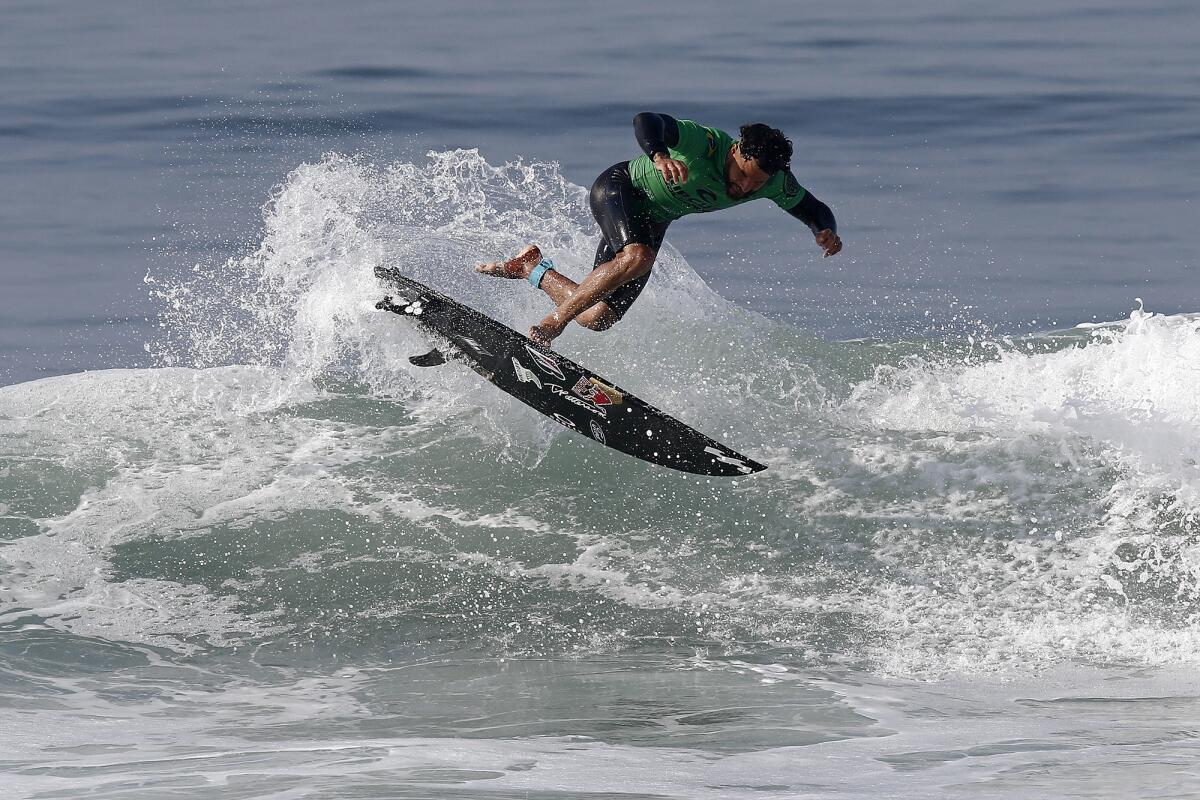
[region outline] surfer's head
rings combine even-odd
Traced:
[[[726,190],[729,197],[738,200],[761,188],[779,170],[788,168],[793,151],[792,142],[780,131],[759,122],[740,126],[741,137],[731,150],[727,161]]]

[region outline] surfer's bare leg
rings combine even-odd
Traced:
[[[636,245],[625,249],[612,260],[597,267],[582,284],[577,283],[555,270],[548,270],[541,279],[540,287],[560,309],[574,298],[580,286],[586,285],[601,272],[610,277],[627,274],[628,268],[640,262],[633,251]],[[476,272],[511,279],[527,279],[532,269],[541,262],[543,257],[537,245],[528,245],[515,258],[502,262],[481,263],[476,266]],[[620,318],[600,299],[584,306],[582,311],[574,315],[573,319],[584,327],[599,331],[612,327]],[[612,289],[645,273],[644,269],[630,277],[616,283]],[[653,251],[649,251],[650,264],[653,264]],[[609,292],[612,288],[602,290],[598,297]],[[571,320],[569,316],[562,326]]]
[[[551,270],[546,273],[541,282],[540,287],[549,296],[556,306],[560,306],[574,296],[578,290],[579,284],[555,270]],[[605,302],[601,300],[593,304],[574,318],[577,323],[592,330],[603,331],[613,326],[619,319],[611,310]]]
[[[594,330],[606,330],[620,319],[602,299],[621,286],[646,274],[652,268],[657,252],[645,244],[629,244],[612,259],[595,267],[582,282],[577,284],[553,271],[547,272],[540,284],[558,307],[531,331],[533,338],[548,341],[556,337],[572,319],[584,326]],[[553,284],[547,279],[558,278]]]

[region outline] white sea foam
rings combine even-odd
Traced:
[[[325,458],[330,468],[340,461],[340,453],[319,452],[330,433],[302,419],[277,426],[270,415],[284,396],[294,400],[308,399],[293,382],[284,386],[275,372],[259,368],[227,368],[216,370],[117,370],[43,380],[0,389],[0,431],[9,442],[10,458],[32,453],[101,479],[83,492],[75,509],[62,516],[38,520],[41,533],[11,541],[2,553],[11,570],[0,596],[0,619],[14,619],[33,613],[77,634],[179,647],[193,636],[221,645],[248,633],[264,634],[272,629],[269,621],[240,613],[235,594],[215,595],[201,586],[137,577],[112,581],[110,560],[114,547],[137,540],[179,535],[248,516],[259,519],[304,508],[334,508],[348,504],[345,488],[312,479]]]
[[[619,794],[678,798],[791,797],[1012,797],[1062,780],[1063,770],[1075,770],[1071,783],[1103,797],[1144,796],[1160,789],[1166,774],[1186,794],[1198,779],[1186,769],[1195,746],[1188,727],[1195,710],[1195,680],[1190,674],[1130,675],[1119,681],[1089,669],[1062,670],[1033,681],[952,681],[924,684],[729,660],[696,658],[683,665],[654,664],[659,673],[606,663],[614,698],[567,695],[536,699],[540,720],[512,709],[499,716],[487,693],[511,693],[535,684],[543,692],[581,691],[570,679],[597,681],[596,667],[514,662],[503,668],[445,663],[378,669],[345,668],[322,675],[270,674],[269,682],[164,665],[140,683],[136,671],[118,675],[103,695],[87,690],[91,679],[48,678],[58,697],[57,706],[39,711],[35,727],[27,714],[0,710],[0,721],[11,735],[9,759],[22,766],[6,775],[4,788],[15,798],[66,790],[121,797],[198,787],[195,793],[280,798],[369,792]],[[747,724],[762,691],[788,705],[787,732],[804,744],[764,747]],[[698,686],[738,706],[703,709],[663,697],[639,703],[626,699],[631,691],[672,688],[699,695]],[[406,731],[406,712],[427,705],[459,714],[449,724],[471,736]],[[532,727],[594,724],[597,735],[523,735],[523,724]],[[614,721],[629,723],[624,735]]]
[[[1047,664],[1059,659],[1191,664],[1200,659],[1200,641],[1195,636],[1200,580],[1193,554],[1200,536],[1195,517],[1200,508],[1200,406],[1193,401],[1200,389],[1200,321],[1190,316],[1163,317],[1136,309],[1125,323],[1096,328],[1085,342],[1052,352],[1038,352],[1037,340],[1002,350],[997,360],[955,365],[928,361],[880,369],[875,379],[858,386],[839,412],[853,424],[881,431],[854,448],[865,471],[881,478],[907,475],[914,500],[906,511],[894,507],[886,514],[907,522],[882,526],[871,543],[877,554],[904,571],[903,578],[879,577],[864,600],[844,598],[849,606],[860,602],[896,633],[880,653],[883,668],[903,674]],[[878,504],[858,496],[868,514]]]

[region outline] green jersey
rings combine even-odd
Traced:
[[[739,199],[732,199],[726,192],[726,161],[734,140],[730,135],[718,129],[705,127],[689,120],[678,120],[679,141],[675,147],[668,148],[670,157],[686,164],[689,178],[683,183],[667,184],[649,157],[644,154],[630,162],[629,171],[633,182],[649,199],[648,213],[655,222],[670,222],[688,214],[715,211],[760,198],[769,198],[784,210],[791,210],[804,198],[806,191],[788,170],[779,170],[761,188]]]

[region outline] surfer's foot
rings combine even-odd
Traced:
[[[509,260],[502,262],[478,263],[475,268],[478,273],[511,279],[527,279],[532,269],[540,263],[543,259],[540,249],[535,245],[526,246],[517,256]]]

